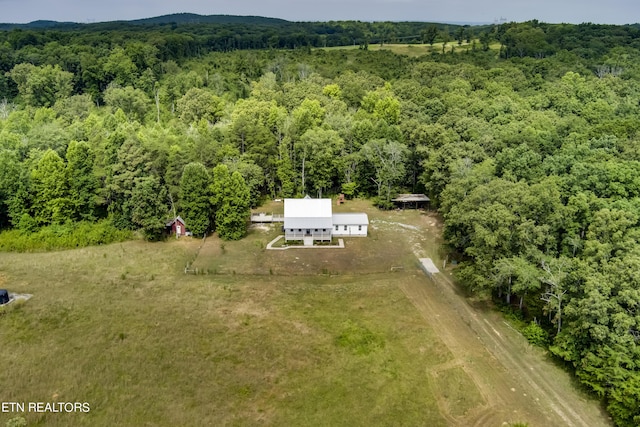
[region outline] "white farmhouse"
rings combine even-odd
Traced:
[[[314,241],[321,241],[330,242],[333,236],[343,237],[356,236],[366,236],[369,222],[367,214],[359,213],[333,214],[331,199],[312,199],[307,196],[303,199],[284,199],[284,222],[285,242],[294,240],[303,241],[305,246],[312,246]]]
[[[312,199],[307,197],[303,199],[284,199],[284,221],[285,241],[296,240],[302,240],[306,246],[312,245],[314,241],[331,241],[333,228],[331,199]]]

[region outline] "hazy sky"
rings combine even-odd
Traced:
[[[384,21],[492,22],[501,18],[511,21],[523,21],[533,19],[551,23],[565,22],[570,23],[592,22],[597,23],[624,24],[640,22],[640,0],[434,0],[214,0],[0,0],[0,22],[23,23],[41,19],[62,21],[91,22],[138,19],[173,13],[188,12],[206,15],[215,14],[251,15],[281,18],[294,21],[316,21],[341,20]]]

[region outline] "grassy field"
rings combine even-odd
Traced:
[[[238,242],[222,242],[214,236],[203,241],[187,238],[160,243],[130,242],[66,251],[28,254],[0,253],[0,286],[13,292],[34,294],[32,299],[0,308],[0,402],[88,402],[89,413],[0,413],[0,426],[19,415],[31,425],[53,426],[298,425],[325,426],[394,425],[500,425],[526,420],[530,426],[549,425],[557,408],[544,400],[546,393],[514,394],[514,380],[519,374],[506,371],[483,345],[481,323],[462,299],[429,281],[417,267],[416,256],[430,256],[440,265],[438,220],[433,214],[417,211],[380,212],[364,201],[350,201],[335,211],[368,211],[370,219],[370,237],[347,239],[345,249],[265,251],[264,247],[277,233],[277,228],[253,227],[246,238]],[[209,274],[184,274],[184,266],[198,252],[194,265]],[[583,400],[566,400],[578,413],[590,413]],[[521,337],[515,337],[517,344],[508,354],[521,355],[525,344]],[[282,204],[273,203],[261,209],[281,213]],[[503,339],[509,333],[495,321]],[[562,395],[571,396],[569,384],[562,389]],[[534,367],[538,373],[547,368],[542,362]],[[591,425],[600,425],[596,414]]]
[[[443,43],[439,42],[432,45],[426,44],[409,44],[405,43],[379,44],[370,44],[367,49],[371,51],[388,50],[396,54],[412,57],[417,57],[434,53],[443,54]],[[463,53],[472,49],[472,44],[466,42],[461,45],[455,42],[448,42],[445,48],[446,53],[452,52],[452,48],[454,53]],[[322,48],[327,50],[356,49],[360,49],[360,45],[351,45],[349,46],[341,46]],[[499,43],[494,43],[489,46],[491,50],[497,51],[501,48]],[[476,48],[480,49],[480,44],[476,39]]]
[[[394,283],[399,280],[423,281],[422,276],[388,272],[387,265],[401,263],[410,264],[410,253],[395,244],[381,222],[369,239],[349,240],[347,249],[326,251],[326,260],[313,251],[265,251],[261,248],[273,232],[256,229],[243,242],[226,242],[223,250],[215,238],[209,239],[197,259],[218,270],[218,274],[184,275],[183,268],[201,242],[187,239],[162,243],[132,242],[60,252],[32,254],[0,253],[0,287],[34,295],[31,300],[0,309],[0,359],[5,369],[0,370],[0,402],[89,402],[90,413],[0,413],[0,425],[18,414],[34,425],[301,425],[369,425],[373,424],[446,425],[434,396],[440,383],[429,374],[429,367],[446,362],[451,356]],[[356,254],[368,253],[369,260],[350,264]],[[376,255],[371,248],[381,245],[392,251]],[[271,275],[267,266],[274,265]]]

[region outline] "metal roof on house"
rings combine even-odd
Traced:
[[[306,198],[302,199],[284,199],[284,228],[302,229],[303,228],[332,228],[332,208],[331,199],[317,199]]]
[[[332,229],[333,225],[331,217],[327,218],[285,218],[283,226],[286,229]]]
[[[284,212],[285,220],[288,218],[331,218],[332,214],[332,210],[331,199],[312,199],[284,199]]]
[[[368,215],[365,213],[337,213],[333,215],[333,225],[369,225]]]

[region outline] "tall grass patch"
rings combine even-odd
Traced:
[[[101,245],[128,240],[134,238],[131,231],[117,229],[107,219],[95,223],[84,222],[48,225],[35,231],[25,231],[17,229],[7,230],[0,233],[0,251],[15,251],[19,252],[42,251],[66,249],[96,245]]]

